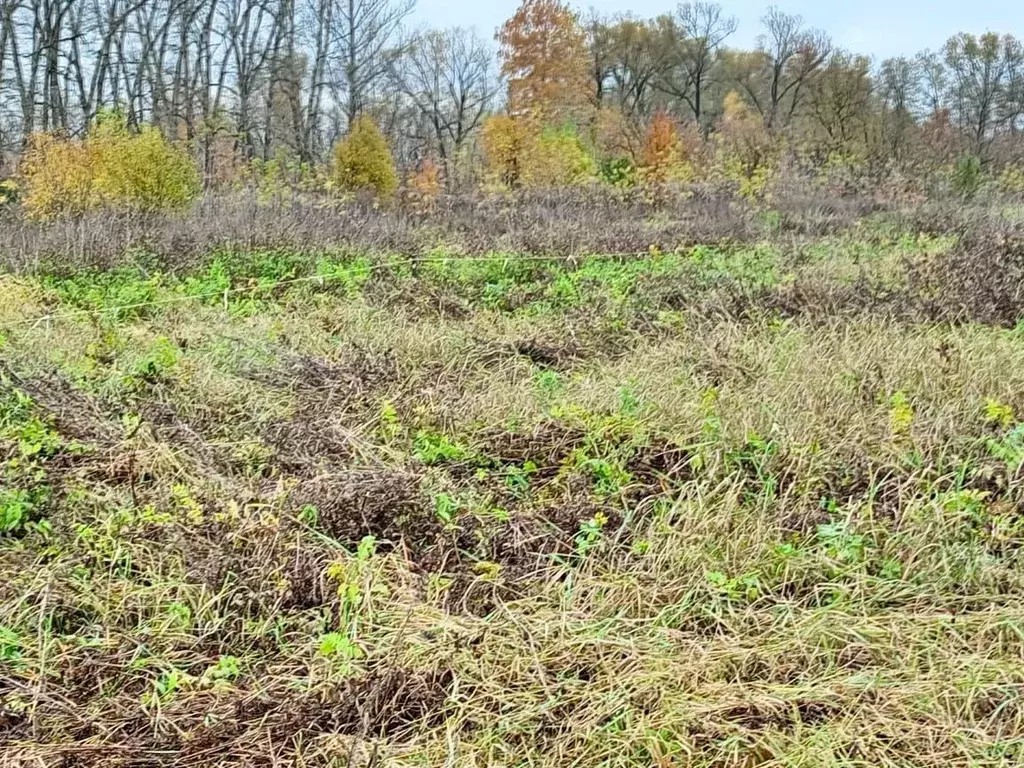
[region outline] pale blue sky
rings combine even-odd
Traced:
[[[788,0],[777,3],[783,11],[801,14],[808,24],[827,30],[837,44],[857,52],[881,57],[915,53],[921,49],[938,47],[950,36],[959,31],[978,33],[990,30],[1024,36],[1024,2],[1017,0],[862,0],[853,3],[848,0]],[[520,0],[418,0],[414,22],[435,27],[461,26],[476,27],[482,36],[490,38],[503,21],[514,12]],[[752,46],[759,32],[759,20],[770,3],[757,0],[724,0],[723,4],[729,13],[741,19],[738,33],[730,41],[734,46]],[[639,17],[653,16],[673,8],[678,0],[583,0],[572,4],[581,11],[593,7],[604,13],[628,11]]]

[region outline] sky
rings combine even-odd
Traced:
[[[936,49],[953,34],[963,31],[977,33],[988,31],[1007,32],[1024,38],[1024,4],[1019,0],[857,0],[778,0],[777,4],[784,12],[800,14],[808,25],[826,30],[838,46],[880,58],[898,55],[910,55],[927,48]],[[414,16],[415,23],[433,27],[475,27],[482,36],[489,38],[505,19],[514,13],[520,0],[418,0]],[[752,47],[759,33],[759,20],[772,0],[721,0],[726,11],[740,20],[738,32],[729,42],[737,47]],[[570,0],[570,4],[583,11],[592,7],[603,13],[611,14],[627,11],[637,17],[651,17],[673,9],[678,0]]]

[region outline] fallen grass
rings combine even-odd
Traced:
[[[0,762],[11,765],[772,766],[1007,766],[1024,761],[1021,468],[1024,463],[1024,349],[1019,331],[994,324],[943,324],[909,312],[781,313],[762,297],[801,279],[849,285],[854,268],[902,291],[906,258],[937,259],[954,243],[898,236],[884,244],[838,241],[813,254],[770,246],[660,254],[639,260],[458,261],[220,254],[187,274],[159,274],[138,269],[3,279],[0,289],[0,440],[4,488],[0,493]],[[280,279],[331,277],[278,287]]]

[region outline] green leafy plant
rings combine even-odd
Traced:
[[[391,401],[384,401],[381,406],[379,416],[379,422],[378,431],[382,440],[387,444],[393,441],[402,433],[402,424],[397,411]]]
[[[354,663],[366,655],[358,643],[346,634],[338,632],[332,632],[321,635],[316,652],[329,662],[333,671],[343,676],[348,676],[352,674],[355,668]]]
[[[152,707],[165,705],[175,698],[178,692],[185,689],[194,682],[194,678],[178,668],[171,667],[163,670],[153,682],[151,690],[143,695],[143,704]]]
[[[636,182],[637,174],[633,161],[627,157],[618,157],[604,160],[600,164],[598,174],[601,181],[612,186],[625,187],[633,186]]]
[[[32,495],[27,490],[11,488],[0,489],[0,533],[9,533],[19,530],[28,520],[30,515],[35,508],[35,503]]]
[[[299,521],[304,524],[311,527],[315,527],[319,520],[320,514],[319,510],[315,505],[307,504],[300,511],[298,517]]]
[[[529,492],[530,488],[530,477],[536,473],[538,469],[534,462],[527,460],[520,466],[511,465],[505,468],[504,486],[516,496],[521,498]]]
[[[562,392],[563,388],[562,378],[558,372],[553,370],[542,370],[534,373],[534,384],[537,390],[544,396],[548,398],[553,398]]]
[[[445,435],[428,430],[419,430],[414,437],[414,454],[419,460],[428,465],[433,465],[448,462],[455,462],[467,459],[470,455],[469,450],[460,444],[453,442]]]
[[[968,199],[975,195],[984,181],[984,174],[980,157],[965,154],[958,157],[953,168],[950,179],[951,186],[954,192]]]
[[[206,687],[216,687],[232,684],[241,674],[241,663],[239,659],[230,655],[220,656],[216,662],[205,670],[200,680],[200,685]]]
[[[1005,462],[1010,470],[1015,473],[1024,465],[1024,424],[1019,424],[1008,431],[1000,438],[990,438],[985,441],[989,452],[992,456]]]
[[[0,534],[16,534],[28,530],[53,492],[46,482],[46,464],[60,453],[80,453],[84,448],[75,443],[67,443],[52,427],[51,422],[38,415],[34,400],[19,389],[9,388],[6,393],[0,395],[0,449],[7,445],[12,449],[4,452],[10,457],[0,465]],[[45,527],[38,530],[45,533]]]
[[[315,275],[322,278],[324,286],[350,297],[358,296],[372,275],[372,264],[365,256],[349,260],[320,259],[316,264]]]
[[[581,557],[585,555],[592,549],[600,543],[604,529],[608,522],[608,516],[602,512],[597,512],[593,517],[581,523],[577,534],[575,538],[576,552]]]
[[[1015,423],[1016,419],[1015,414],[1011,406],[1001,403],[993,398],[988,398],[985,403],[984,412],[985,421],[990,424],[994,424],[1004,429],[1009,429]]]
[[[452,496],[446,493],[439,493],[434,496],[434,509],[435,517],[446,526],[451,525],[462,506],[458,500]]]
[[[889,413],[890,428],[893,436],[906,436],[909,432],[914,420],[914,409],[907,395],[901,391],[897,391],[890,397],[889,404],[890,408]]]
[[[23,642],[17,632],[10,628],[5,626],[0,626],[0,662],[15,668],[21,666]]]
[[[747,573],[736,577],[731,577],[720,571],[709,571],[705,575],[708,584],[712,586],[717,593],[728,601],[736,603],[756,601],[763,593],[761,573],[756,572]]]
[[[176,367],[182,353],[176,343],[164,335],[157,338],[142,357],[135,364],[129,378],[131,382],[152,382],[165,377]]]
[[[337,583],[337,592],[341,602],[341,623],[348,631],[350,637],[356,637],[359,614],[365,601],[364,586],[369,574],[370,564],[376,553],[377,538],[368,534],[360,540],[355,555],[331,564],[327,570],[327,577]]]

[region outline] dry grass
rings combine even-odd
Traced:
[[[261,199],[252,195],[208,196],[184,213],[127,214],[111,210],[47,223],[32,222],[17,214],[0,211],[0,267],[21,271],[54,271],[122,264],[145,252],[149,266],[159,265],[163,269],[190,269],[203,262],[217,249],[287,249],[293,252],[318,253],[326,249],[413,255],[428,253],[442,245],[450,251],[477,255],[493,251],[540,254],[645,253],[653,246],[667,251],[686,245],[724,241],[748,242],[761,236],[766,228],[751,208],[723,194],[710,193],[656,205],[642,194],[595,188],[535,192],[514,197],[475,195],[442,198],[429,216],[399,207],[382,208],[359,202],[342,204],[322,199],[287,198]],[[828,226],[841,229],[844,219]]]
[[[9,277],[0,284],[0,427],[6,515],[21,496],[23,519],[0,539],[0,766],[658,766],[1009,766],[1024,762],[1023,501],[1024,345],[1004,315],[956,325],[929,317],[905,266],[966,258],[979,245],[900,237],[818,240],[818,248],[771,246],[615,261],[479,263],[331,262],[361,276],[96,315],[63,313],[182,296],[216,283],[208,270],[172,278],[123,273]],[[863,278],[913,304],[907,311],[868,302],[836,313],[816,302]],[[231,261],[233,286],[248,286],[296,267],[275,252]],[[802,294],[799,312],[781,309],[780,296],[812,281],[833,293]]]

